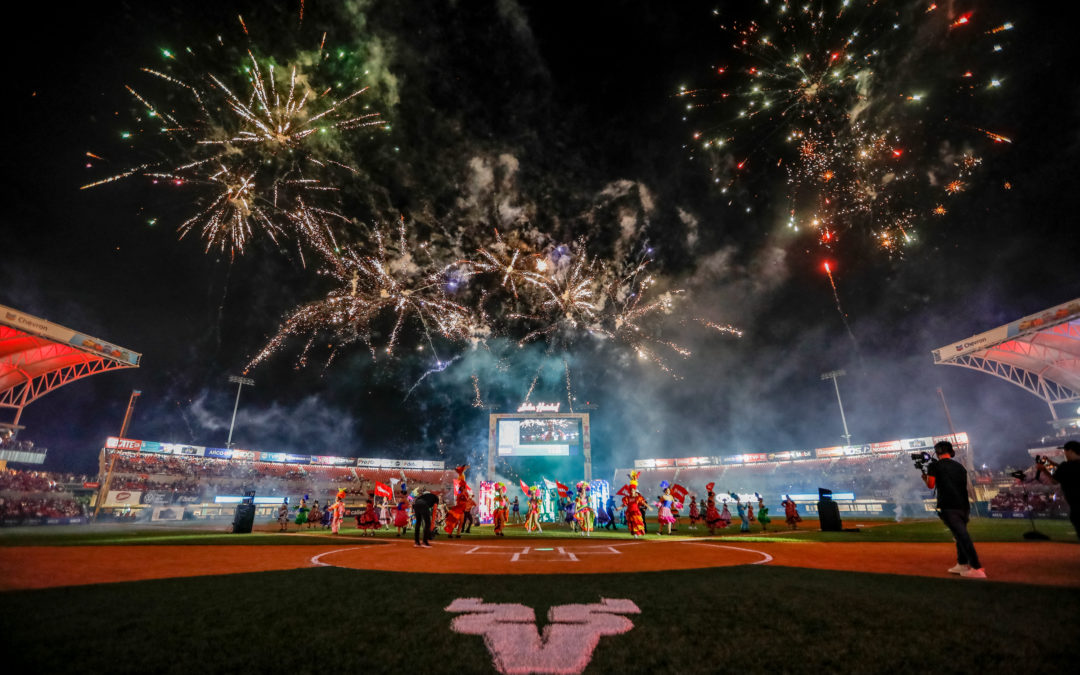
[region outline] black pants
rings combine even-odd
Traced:
[[[421,544],[421,530],[423,533],[423,543],[428,544],[430,536],[431,526],[431,513],[430,509],[414,508],[416,522],[414,532],[414,539],[417,544]]]
[[[617,528],[614,513],[610,509],[607,513],[607,522],[604,529],[617,530]]]
[[[957,549],[957,563],[963,565],[968,565],[975,569],[981,568],[976,551],[967,529],[969,515],[968,511],[957,509],[939,509],[939,516],[949,529],[954,537]]]

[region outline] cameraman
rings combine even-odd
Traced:
[[[932,462],[923,470],[923,479],[929,489],[937,491],[937,509],[939,516],[953,534],[957,549],[957,565],[947,571],[968,578],[986,578],[986,574],[979,562],[975,548],[967,531],[970,509],[967,488],[967,473],[963,466],[952,458],[955,454],[952,444],[947,441],[940,441],[933,447],[939,461]]]
[[[1060,464],[1056,464],[1045,458],[1037,465],[1040,472],[1044,471],[1048,473],[1053,481],[1061,485],[1061,492],[1070,508],[1070,518],[1079,539],[1080,537],[1080,442],[1071,439],[1061,447],[1067,460]]]

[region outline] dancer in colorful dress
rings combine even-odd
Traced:
[[[731,495],[734,500],[735,499],[737,512],[741,520],[740,532],[749,532],[749,520],[747,516],[746,508],[740,500],[738,496],[733,493]]]
[[[538,531],[542,533],[539,518],[539,508],[540,504],[539,497],[540,492],[538,486],[532,486],[528,494],[528,510],[525,521],[525,527],[527,531],[532,532],[534,528]]]
[[[338,534],[345,512],[344,500],[347,492],[343,489],[340,489],[337,494],[335,503],[327,509],[331,516],[331,528],[334,535]]]
[[[731,524],[732,516],[728,506],[728,501],[724,498],[722,505],[722,510],[720,514],[720,519],[721,527],[726,529]]]
[[[644,536],[645,532],[644,521],[642,507],[646,505],[645,499],[637,491],[639,472],[633,470],[630,474],[629,493],[623,497],[623,503],[625,510],[627,524],[630,532],[635,539]]]
[[[383,496],[379,510],[379,521],[381,529],[388,530],[390,522],[390,513],[387,499]]]
[[[575,501],[575,518],[581,534],[587,537],[590,537],[595,525],[595,513],[590,504],[589,499],[589,485],[583,481],[577,483],[577,497]]]
[[[302,497],[297,507],[297,512],[295,518],[295,523],[298,527],[302,527],[307,521],[307,515],[309,511],[307,504],[308,495],[305,494],[303,498]]]
[[[471,516],[466,516],[471,512],[472,502],[470,494],[471,491],[465,479],[465,473],[470,465],[461,465],[456,468],[458,478],[454,480],[455,490],[455,504],[447,511],[444,528],[449,537],[460,538],[461,533],[464,529],[465,521],[469,520],[471,525]]]
[[[763,531],[767,531],[768,526],[771,521],[768,509],[765,505],[762,497],[759,494],[758,499],[759,507],[757,517]]]
[[[669,485],[666,480],[661,482],[663,492],[659,500],[658,523],[658,535],[662,535],[665,524],[667,528],[667,534],[671,535],[671,525],[677,521],[672,512],[672,508],[675,503],[674,497],[671,494]]]
[[[797,505],[792,499],[790,495],[787,495],[785,500],[781,503],[785,510],[785,521],[793,530],[797,529],[798,523],[802,520],[797,511]]]
[[[503,529],[508,519],[508,502],[505,494],[506,490],[506,485],[500,482],[496,484],[494,488],[495,494],[493,501],[492,516],[493,520],[494,532],[495,536],[504,536]]]
[[[690,530],[696,530],[697,522],[701,519],[696,498],[696,495],[692,495],[689,507]]]
[[[307,516],[306,520],[308,529],[310,529],[313,525],[317,527],[321,522],[322,514],[318,500],[315,500],[312,507]]]
[[[747,502],[746,506],[747,512],[747,519],[748,523],[755,523],[755,516],[753,508],[753,504],[751,502]]]
[[[288,502],[286,498],[279,508],[278,513],[279,531],[285,532],[287,529],[289,519],[288,514]]]
[[[569,525],[572,531],[577,531],[577,522],[575,516],[575,502],[568,497],[564,499],[560,499],[560,506],[564,515],[564,522]]]
[[[394,517],[394,526],[398,531],[397,536],[400,537],[407,533],[409,525],[409,503],[406,496],[402,494],[395,508]]]
[[[356,516],[357,526],[365,536],[374,536],[374,532],[379,526],[377,509],[374,503],[374,499],[370,496],[366,501],[366,507],[362,514]]]
[[[717,527],[727,527],[723,524],[721,515],[716,508],[715,494],[713,491],[714,483],[710,482],[706,487],[707,494],[706,503],[705,522],[711,536],[716,534]]]

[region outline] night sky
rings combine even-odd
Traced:
[[[328,367],[325,349],[297,368],[300,340],[250,370],[257,386],[243,392],[234,440],[240,447],[301,453],[478,461],[486,445],[487,413],[474,407],[474,376],[484,403],[514,410],[539,372],[533,400],[567,400],[567,368],[576,405],[592,403],[594,461],[604,470],[641,458],[814,448],[840,444],[842,430],[832,385],[818,376],[840,367],[845,411],[855,443],[947,433],[937,387],[944,390],[957,429],[969,431],[977,458],[994,466],[1022,463],[1023,451],[1049,432],[1047,406],[1019,388],[987,375],[933,365],[930,350],[1080,296],[1076,230],[1080,87],[1069,57],[1076,32],[1038,3],[992,2],[944,3],[938,11],[1014,22],[1004,54],[971,63],[1002,78],[992,98],[955,97],[942,83],[931,56],[898,60],[893,78],[922,79],[935,95],[912,138],[953,137],[984,160],[942,217],[932,217],[928,198],[919,201],[919,241],[892,256],[855,227],[828,251],[813,237],[784,232],[783,176],[759,161],[724,194],[715,186],[716,161],[687,147],[702,118],[689,119],[678,87],[714,87],[716,65],[736,60],[712,10],[743,19],[760,14],[761,3],[497,2],[307,2],[302,26],[297,3],[93,3],[63,12],[42,3],[9,36],[9,136],[3,156],[0,302],[142,353],[142,368],[74,382],[27,407],[22,436],[49,448],[47,467],[91,470],[104,437],[117,434],[131,389],[143,391],[129,437],[224,446],[235,392],[225,379],[242,371],[292,308],[325,295],[330,286],[314,260],[260,238],[234,259],[174,230],[194,209],[183,192],[158,189],[138,177],[80,192],[79,187],[137,164],[146,146],[120,139],[140,110],[123,87],[148,85],[140,66],[163,67],[161,50],[192,47],[203,70],[225,71],[234,52],[213,49],[218,35],[233,47],[247,44],[235,15],[241,13],[261,54],[283,54],[316,47],[324,30],[328,46],[367,62],[371,104],[391,125],[390,132],[359,134],[348,150],[360,172],[341,186],[343,209],[359,223],[342,241],[362,245],[372,226],[391,226],[403,215],[421,242],[440,232],[491,233],[527,226],[553,243],[586,239],[598,256],[612,256],[625,239],[635,253],[649,250],[658,290],[686,289],[685,302],[657,330],[694,354],[668,357],[672,375],[610,341],[584,335],[517,347],[512,333],[480,347],[442,340],[436,345],[446,369],[420,379],[435,361],[414,323],[407,324],[397,357],[374,359],[362,343],[345,347]],[[739,327],[742,338],[707,331],[694,317]],[[821,264],[830,259],[849,334]],[[991,144],[975,127],[1010,137],[1012,144]],[[523,215],[509,226],[494,204]],[[893,53],[923,49],[915,44],[888,46]]]

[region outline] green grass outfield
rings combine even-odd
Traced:
[[[208,527],[204,525],[110,525],[41,526],[0,529],[0,546],[146,545],[150,544],[171,545],[269,545],[338,543],[345,537],[352,544],[395,538],[395,531],[378,531],[374,537],[365,537],[354,527],[343,527],[341,535],[335,536],[326,530],[293,530],[288,533],[260,531],[244,535],[227,534],[227,525]],[[852,532],[821,532],[816,529],[816,521],[795,532],[774,523],[770,531],[763,533],[757,525],[747,534],[739,534],[736,525],[718,533],[722,539],[736,541],[907,542],[949,542],[953,539],[943,524],[937,519],[896,523],[891,520],[859,520],[867,525]],[[1022,534],[1032,529],[1029,521],[977,518],[970,521],[969,530],[975,543],[1023,541]],[[1066,520],[1036,521],[1036,527],[1053,541],[1076,542],[1077,538],[1072,524]],[[574,536],[569,529],[548,526],[543,534],[529,534],[519,527],[508,528],[506,537],[533,540],[538,538]],[[625,527],[615,532],[601,530],[593,533],[590,540],[629,540]],[[703,528],[690,530],[685,527],[675,536],[684,537],[707,537],[709,532]],[[462,541],[491,535],[491,527],[475,528],[473,535],[465,535]],[[663,538],[655,535],[655,524],[649,524],[649,539]]]
[[[1080,609],[1080,590],[1072,589],[757,566],[671,572],[572,576],[467,576],[358,571],[330,567],[2,593],[0,623],[6,672],[27,673],[456,673],[495,672],[481,637],[453,634],[445,607],[457,597],[479,597],[489,602],[521,603],[534,608],[541,627],[551,605],[599,601],[601,597],[631,599],[642,609],[629,633],[601,638],[587,673],[845,672],[864,673],[960,673],[1071,672],[1076,663],[1073,648]]]

